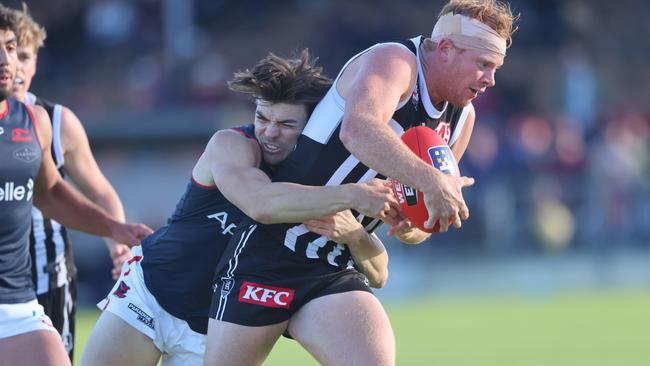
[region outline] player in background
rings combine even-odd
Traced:
[[[91,150],[85,130],[77,117],[69,108],[37,97],[29,91],[32,80],[37,70],[38,51],[43,45],[47,32],[30,16],[26,3],[21,11],[15,10],[18,21],[17,37],[18,41],[18,63],[13,91],[14,97],[30,106],[39,105],[47,111],[52,125],[52,137],[51,154],[62,177],[68,176],[78,189],[87,197],[119,221],[124,222],[125,218],[122,204],[116,192],[98,167]],[[32,211],[32,231],[30,235],[30,252],[32,264],[32,275],[38,300],[60,334],[72,362],[75,330],[76,291],[77,273],[71,245],[66,228],[54,220],[43,215],[41,211],[34,207]],[[129,247],[106,238],[106,243],[114,264],[113,277],[117,278],[123,262],[132,256]]]
[[[451,147],[458,161],[462,157],[470,137],[476,116],[471,101],[495,83],[495,72],[503,63],[507,47],[510,43],[514,18],[508,5],[492,0],[453,0],[444,6],[429,38],[416,37],[404,42],[378,44],[353,57],[344,67],[325,97],[316,108],[302,134],[295,150],[272,176],[274,180],[308,184],[338,184],[364,181],[379,174],[394,178],[423,192],[429,212],[427,227],[431,228],[437,219],[441,221],[441,232],[448,229],[448,218],[457,228],[469,214],[460,189],[474,183],[471,178],[446,175],[421,160],[400,141],[399,135],[411,126],[426,125],[436,130]],[[230,260],[217,273],[204,364],[253,365],[262,364],[278,337],[286,330],[322,364],[391,365],[395,364],[395,348],[392,330],[380,304],[363,287],[356,276],[345,272],[347,256],[336,250],[337,246],[301,225],[268,225],[253,223],[238,232],[231,241]],[[394,228],[400,238],[407,236],[415,243],[427,234],[408,225]],[[328,288],[327,296],[315,297],[312,289],[330,284],[335,279],[340,282]],[[358,215],[367,231],[376,229],[377,221]],[[268,294],[286,294],[279,301]],[[283,253],[268,248],[286,248]],[[226,197],[231,193],[220,185]]]
[[[386,282],[388,257],[383,245],[376,236],[367,234],[347,208],[353,208],[371,215],[381,216],[397,204],[389,188],[380,181],[333,187],[311,187],[282,183],[269,184],[264,191],[254,190],[255,184],[270,182],[269,176],[293,149],[309,115],[332,83],[305,50],[295,59],[284,59],[271,54],[259,62],[252,70],[238,73],[230,84],[231,89],[253,95],[257,106],[254,124],[215,132],[194,168],[186,191],[166,225],[144,240],[141,246],[133,249],[134,257],[125,264],[121,277],[101,305],[104,310],[92,332],[81,361],[82,365],[104,366],[113,365],[155,365],[162,358],[162,365],[202,365],[212,289],[212,278],[225,246],[245,214],[262,222],[290,222],[313,219],[310,223],[319,232],[349,246],[358,266],[366,275],[371,285],[381,287]],[[245,197],[229,202],[220,190],[225,181],[236,184]]]
[[[18,20],[11,10],[0,4],[0,158],[3,162],[0,167],[0,220],[3,224],[0,228],[0,354],[4,365],[70,365],[70,361],[57,332],[37,301],[32,281],[29,251],[29,236],[31,228],[31,209],[34,204],[46,215],[54,218],[72,228],[96,235],[111,237],[117,241],[133,245],[152,231],[142,224],[125,224],[115,220],[66,183],[58,173],[50,155],[51,141],[51,125],[46,111],[40,106],[29,107],[11,97],[17,62],[17,42],[16,33]]]

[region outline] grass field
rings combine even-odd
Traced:
[[[407,303],[385,304],[397,337],[397,365],[494,366],[650,366],[650,291],[644,292],[605,292],[550,296],[545,298],[495,297],[451,299],[424,299]],[[265,365],[272,366],[299,366],[318,365],[315,361],[293,341],[281,339]],[[83,310],[79,315],[76,361],[79,360],[87,337],[98,313]]]

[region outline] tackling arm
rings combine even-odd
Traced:
[[[385,217],[392,209],[398,207],[390,189],[382,184],[348,184],[340,186],[315,187],[283,182],[272,182],[268,176],[258,168],[261,157],[257,143],[232,131],[225,130],[218,132],[214,135],[193,171],[194,179],[205,185],[215,184],[229,201],[238,207],[248,216],[259,222],[267,224],[278,223],[299,222],[333,213],[350,208],[354,208],[364,214],[374,217]]]

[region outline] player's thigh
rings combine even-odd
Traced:
[[[70,361],[61,341],[60,337],[55,331],[42,330],[38,330],[6,338],[0,339],[0,366],[11,366],[34,365],[53,366],[70,365]]]
[[[209,319],[208,334],[206,340],[206,351],[204,361],[204,366],[211,366],[215,365],[224,366],[243,366],[262,365],[277,340],[286,329],[287,325],[286,321],[272,325],[262,326],[246,326],[213,319]]]
[[[295,339],[323,365],[395,365],[395,344],[393,332],[387,315],[378,299],[371,293],[363,291],[351,291],[323,296],[310,301],[305,305],[290,319],[288,329],[291,336]]]
[[[85,347],[81,362],[81,366],[125,366],[130,365],[155,366],[160,358],[161,354],[154,344],[152,339],[132,327],[118,316],[108,311],[104,311],[99,318],[91,334]]]

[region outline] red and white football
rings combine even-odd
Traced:
[[[402,136],[402,141],[417,155],[426,162],[437,168],[447,174],[452,174],[456,176],[460,176],[459,168],[451,150],[441,137],[433,130],[425,126],[418,126],[408,129]],[[428,213],[424,201],[422,193],[411,187],[401,184],[398,180],[392,179],[392,188],[406,216],[416,227],[427,232],[439,232],[440,226],[439,220],[435,222],[433,229],[425,229],[424,224],[428,218]]]

